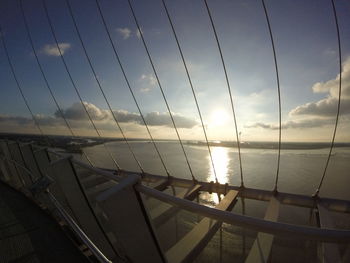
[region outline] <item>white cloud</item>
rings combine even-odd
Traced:
[[[140,78],[140,80],[143,84],[144,86],[139,90],[142,92],[148,92],[150,91],[156,86],[157,82],[156,78],[151,74],[142,74]]]
[[[330,117],[335,115],[337,111],[338,100],[339,92],[339,80],[340,76],[339,74],[333,79],[329,80],[325,82],[321,82],[315,83],[312,87],[313,93],[328,93],[326,98],[320,100],[316,102],[312,102],[301,105],[295,108],[290,112],[290,116],[304,115],[324,117]],[[341,114],[350,114],[350,57],[343,63],[342,78],[341,103]]]
[[[312,87],[313,93],[325,93],[327,97],[317,101],[303,104],[296,107],[289,112],[289,117],[293,119],[282,124],[282,129],[290,129],[295,128],[297,129],[319,127],[330,125],[334,125],[335,121],[335,116],[337,112],[339,91],[339,83],[340,75],[338,74],[335,78],[324,82],[317,82]],[[342,87],[341,94],[340,115],[343,116],[346,120],[350,119],[350,57],[343,63],[342,72]],[[278,125],[274,124],[260,123],[256,123],[244,126],[247,128],[260,128],[274,130],[278,129]]]
[[[116,30],[123,38],[125,40],[129,38],[130,38],[132,32],[131,31],[129,28],[125,27],[126,28],[117,28]]]
[[[59,49],[58,49],[56,44],[47,44],[42,47],[39,51],[40,54],[44,54],[48,56],[60,56],[60,52],[61,50],[61,53],[62,55],[71,48],[71,44],[69,43],[58,43]],[[58,50],[60,49],[60,51]]]
[[[116,31],[121,35],[124,40],[128,39],[133,36],[135,36],[139,39],[141,39],[141,34],[145,34],[144,33],[142,29],[139,31],[137,28],[134,33],[130,28],[126,27],[122,28],[117,28]],[[141,33],[139,32],[141,31]]]
[[[303,129],[308,128],[321,127],[329,125],[334,125],[334,119],[332,119],[326,118],[328,119],[320,118],[317,118],[313,119],[307,119],[296,121],[289,121],[282,123],[282,128],[283,130],[288,129]],[[259,128],[271,130],[277,130],[279,129],[279,125],[275,124],[263,123],[260,122],[249,125],[245,125],[245,128]]]
[[[337,111],[338,102],[338,98],[330,97],[326,98],[316,102],[307,103],[303,105],[297,107],[290,111],[289,115],[292,117],[297,116],[308,116],[329,117],[333,117],[336,115]],[[340,113],[342,115],[346,114],[350,114],[350,100],[345,98],[341,100],[341,104]]]

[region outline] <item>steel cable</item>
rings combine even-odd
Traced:
[[[120,170],[120,166],[112,155],[111,153],[104,142],[101,135],[96,126],[82,98],[70,73],[66,62],[63,56],[62,50],[61,49],[58,43],[57,38],[52,25],[51,20],[47,11],[45,0],[43,0],[45,12],[48,19],[51,31],[54,37],[56,46],[61,58],[67,73],[74,89],[79,99],[81,104],[83,107],[85,112],[97,135],[100,139],[101,140],[103,145],[109,156],[118,170]]]
[[[117,50],[115,43],[113,41],[109,30],[98,0],[95,0],[104,26],[109,39],[111,45],[115,56],[117,60],[121,70],[126,83],[129,90],[131,94],[139,113],[143,123],[145,125],[147,132],[156,151],[162,163],[162,164],[164,168],[164,163],[162,160],[162,156],[161,156],[159,151],[147,124],[144,117],[131,86],[126,74],[125,70],[118,53]],[[168,174],[166,167],[165,170],[168,176],[169,176],[169,172]]]
[[[89,58],[84,45],[78,29],[78,27],[75,20],[70,4],[68,0],[66,0],[66,3],[74,26],[79,39],[91,69],[94,74],[94,75],[97,80],[97,77],[91,63],[90,58]],[[90,120],[94,127],[96,132],[101,139],[101,137],[100,133],[98,130],[89,113],[85,105],[82,101],[82,99],[80,95],[78,95],[83,105],[85,110],[88,115]],[[121,169],[115,158],[112,155],[110,151],[107,147],[105,143],[103,143],[105,149],[110,157],[117,168],[117,170],[121,170]]]
[[[194,88],[185,59],[183,54],[182,49],[177,36],[172,20],[168,11],[168,9],[164,0],[162,0],[163,5],[167,15],[174,37],[176,41],[177,45],[182,61],[183,62],[186,73],[191,89],[195,102],[198,113],[200,118],[201,124],[205,138],[210,158],[213,171],[216,182],[218,183],[218,180],[212,155],[208,139],[203,120],[202,116],[197,99]]]
[[[34,122],[34,124],[38,130],[41,136],[46,138],[48,145],[51,146],[50,140],[47,134],[46,136],[40,126],[38,121],[33,112],[25,95],[17,77],[15,70],[10,57],[9,54],[5,40],[4,35],[1,24],[0,26],[0,35],[6,56],[8,62],[11,70],[11,72],[16,83],[16,85],[27,108]]]
[[[163,89],[159,78],[152,59],[146,43],[142,33],[141,28],[138,21],[135,13],[130,0],[128,0],[129,5],[134,18],[135,23],[140,34],[141,39],[146,52],[154,74],[156,78],[159,87],[164,101],[165,103],[172,122],[174,128],[179,142],[181,146],[184,156],[193,180],[195,181],[195,178],[190,164],[185,150],[176,125],[174,119],[173,115],[171,111]]]
[[[281,146],[282,123],[281,108],[281,99],[280,86],[279,73],[277,59],[274,41],[272,30],[268,13],[264,0],[262,0],[262,4],[264,11],[265,16],[269,32],[271,43],[273,54],[275,69],[278,95],[279,115],[279,133],[278,150],[278,154],[277,167],[276,176],[275,180],[274,191],[277,192],[278,181],[280,166]]]
[[[233,99],[232,93],[227,71],[226,66],[221,47],[214,22],[211,13],[210,9],[208,5],[207,0],[204,0],[204,1],[212,27],[220,55],[225,77],[226,82],[229,94],[232,112],[234,121],[236,137],[238,152],[240,169],[241,187],[244,187],[243,175],[242,166],[240,143],[237,125],[236,117]]]
[[[331,144],[328,156],[326,162],[322,177],[321,178],[319,185],[316,191],[315,196],[317,197],[322,186],[328,167],[331,156],[333,151],[335,138],[338,124],[340,112],[341,99],[342,81],[342,61],[341,42],[340,35],[339,26],[336,8],[335,5],[334,0],[331,0],[332,5],[332,9],[334,17],[336,29],[337,37],[338,50],[339,68],[339,83],[338,98],[337,111],[334,130],[333,132]]]
[[[93,68],[92,69],[92,70],[101,92],[108,106],[113,118],[117,125],[123,137],[126,142],[128,147],[141,171],[143,171],[141,164],[140,164],[130,146],[125,136],[123,131],[120,126],[119,122],[118,122],[112,109],[101,86],[99,81]],[[44,9],[45,9],[46,16],[48,20],[51,31],[52,34],[55,40],[56,46],[59,51],[60,55],[66,70],[70,78],[70,80],[73,86],[76,87],[76,86],[69,71],[68,67],[66,63],[62,53],[60,49],[56,34],[55,33],[52,22],[49,16],[47,6],[45,0],[43,0]],[[90,66],[92,66],[90,62],[90,58],[88,56],[87,58]],[[79,93],[78,97],[81,97],[79,92],[76,88],[77,95]],[[85,46],[83,46],[84,51],[85,50]]]
[[[61,108],[59,105],[58,101],[57,101],[49,83],[43,70],[43,68],[40,62],[35,49],[33,40],[30,31],[28,23],[23,7],[22,0],[19,0],[21,12],[24,23],[29,41],[35,58],[39,69],[40,71],[46,86],[58,110],[60,115],[64,121],[69,131],[73,137],[77,137],[76,136],[66,118],[65,117]],[[93,165],[90,159],[83,150],[82,152],[83,154],[86,158],[91,166],[93,166]]]

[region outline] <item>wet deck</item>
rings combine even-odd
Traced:
[[[0,181],[0,262],[6,263],[11,262],[89,262],[87,258],[83,255],[63,231],[59,225],[47,214],[20,193],[11,188]]]

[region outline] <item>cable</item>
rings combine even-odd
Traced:
[[[278,92],[279,112],[279,133],[278,150],[278,154],[277,167],[275,183],[274,187],[274,191],[277,192],[278,179],[280,166],[281,145],[282,122],[281,111],[281,101],[280,84],[278,67],[276,54],[274,40],[271,27],[269,18],[266,6],[264,0],[261,0],[265,15],[271,41],[272,48],[274,60],[276,75],[277,88]]]
[[[21,12],[25,26],[28,38],[34,55],[40,71],[43,78],[46,86],[59,112],[67,127],[69,131],[73,137],[76,137],[72,129],[64,115],[62,110],[59,105],[50,86],[38,57],[34,46],[33,40],[31,36],[29,26],[24,12],[22,0],[19,0]],[[91,161],[86,154],[85,154],[83,150],[82,152],[87,159],[91,166],[93,166],[93,165]]]
[[[23,92],[22,88],[19,82],[13,65],[10,57],[9,54],[5,40],[4,34],[2,28],[0,24],[0,35],[4,49],[13,77],[16,83],[16,85],[27,108],[33,120],[35,125],[39,132],[41,136],[46,138],[48,145],[51,146],[50,140],[47,134],[46,136],[40,126],[38,121],[30,107],[28,101],[25,96]]]
[[[153,72],[155,76],[162,95],[163,99],[165,103],[171,119],[174,128],[179,142],[180,144],[185,158],[190,172],[193,180],[194,181],[196,180],[193,174],[192,168],[191,167],[185,150],[181,139],[176,125],[171,111],[163,89],[160,82],[159,78],[152,59],[146,43],[142,33],[141,28],[136,17],[136,15],[134,11],[130,0],[128,0],[129,5],[133,15],[135,22],[136,25],[140,34],[144,47],[150,62]]]
[[[148,134],[157,153],[164,167],[164,163],[162,160],[162,158],[148,127],[138,103],[135,96],[130,84],[130,83],[126,75],[126,73],[122,64],[115,45],[113,41],[109,30],[102,11],[100,5],[97,0],[96,1],[96,3],[104,26],[110,42],[114,53],[122,72],[124,78],[128,88],[131,94],[139,113],[148,133]],[[165,170],[168,176],[169,176],[169,174],[165,166]]]
[[[41,1],[43,2],[45,12],[51,31],[52,34],[54,38],[57,49],[59,50],[60,56],[65,67],[67,74],[68,74],[73,87],[75,87],[76,93],[77,93],[79,97],[81,97],[79,92],[76,87],[75,83],[70,73],[67,65],[63,56],[63,54],[60,49],[56,34],[55,33],[52,22],[49,16],[47,6],[45,0]],[[102,89],[94,71],[93,71],[101,91],[106,102],[117,125],[132,154],[141,171],[143,171],[143,170],[140,164],[135,155],[131,149],[129,144],[116,118],[107,99],[103,90]]]
[[[215,168],[208,140],[203,120],[199,106],[195,92],[186,62],[178,39],[177,36],[176,32],[166,5],[164,0],[162,0],[163,5],[165,10],[175,38],[179,51],[186,73],[192,92],[195,102],[200,119],[208,150],[211,162],[212,167],[216,182],[218,183],[218,179],[217,177]],[[130,4],[130,0],[128,0],[129,2]]]
[[[66,0],[66,3],[73,22],[75,28],[78,36],[82,45],[84,51],[87,58],[89,64],[93,73],[96,74],[95,73],[90,60],[89,57],[88,57],[79,32],[74,16],[72,12],[71,7],[68,0]],[[77,93],[81,102],[82,103],[87,114],[90,120],[94,127],[96,132],[101,139],[101,136],[89,113],[84,103],[83,102],[79,92],[77,92]],[[121,170],[121,169],[115,158],[113,157],[111,153],[107,147],[105,143],[103,143],[105,149],[115,165],[117,169],[117,170]],[[64,57],[60,50],[61,55],[62,54],[62,58]],[[78,91],[75,85],[74,86],[76,90],[77,91]],[[58,44],[56,36],[55,39]],[[52,30],[52,33],[54,33],[54,30]],[[59,44],[58,46],[58,47],[60,51]],[[97,78],[97,76],[95,75],[96,80]]]
[[[112,39],[109,31],[103,14],[99,4],[97,0],[96,2],[97,6],[103,22],[103,24],[107,33],[109,39],[116,58],[120,67],[125,80],[129,90],[132,96],[137,108],[143,122],[145,126],[149,136],[156,151],[168,176],[170,176],[166,168],[159,151],[151,134],[138,103],[135,96],[130,84],[130,83],[126,75],[126,73],[122,64],[115,45]]]
[[[60,48],[52,25],[51,20],[47,11],[46,4],[45,0],[43,0],[44,7],[46,15],[47,16],[52,35],[54,36],[56,46],[67,73],[74,89],[83,107],[86,114],[87,114],[88,118],[94,129],[96,133],[101,140],[103,145],[109,156],[118,170],[120,170],[120,166],[119,165],[113,157],[108,149],[101,136],[94,122],[83,101],[72,77],[68,69],[67,63],[66,62],[63,56],[63,54]]]
[[[332,153],[334,147],[334,143],[337,129],[340,111],[341,99],[342,79],[342,61],[341,44],[339,28],[338,19],[335,5],[334,0],[331,0],[334,18],[335,20],[336,29],[338,46],[339,67],[339,83],[338,100],[337,111],[335,125],[333,134],[330,148],[323,174],[318,187],[314,196],[316,196],[317,197],[322,186],[327,170]]]
[[[207,0],[204,0],[205,5],[208,13],[213,30],[220,55],[222,63],[226,81],[227,86],[229,94],[232,111],[233,116],[234,120],[235,129],[236,137],[238,152],[240,169],[241,187],[244,187],[243,175],[242,166],[240,143],[237,125],[236,117],[231,89],[226,67],[221,47],[218,37],[217,33],[212,16],[210,10],[210,9],[207,3]]]
[[[142,40],[147,53],[148,54],[149,54],[144,41],[144,37],[143,39],[141,28],[139,26],[138,22],[134,13],[133,8],[130,1],[128,1],[130,9],[131,9],[134,19],[135,23],[137,26]],[[170,174],[167,169],[163,159],[159,152],[158,147],[157,148],[155,142],[154,144],[155,148],[161,161],[164,168],[169,178],[170,176]],[[148,56],[149,58],[151,57],[149,56]],[[151,63],[152,65],[152,62]]]
[[[108,100],[99,80],[98,79],[95,71],[92,65],[90,58],[87,54],[87,52],[84,44],[81,39],[81,42],[82,45],[87,59],[98,86],[106,103],[113,118],[119,129],[121,134],[122,134],[123,138],[127,145],[131,153],[142,173],[144,172],[142,167],[140,163],[132,149],[117,119]],[[45,4],[45,11],[47,15],[52,32],[54,32],[52,25],[52,23],[48,16],[48,13],[46,3]],[[56,36],[55,37],[56,44],[58,47],[58,42]],[[80,40],[80,33],[76,27]],[[42,1],[45,2],[44,0]],[[62,56],[63,58],[63,53]]]

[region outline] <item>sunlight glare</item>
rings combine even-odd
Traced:
[[[228,170],[229,162],[228,149],[224,147],[211,147],[211,151],[216,173],[219,183],[223,184],[228,183]],[[208,160],[210,163],[210,172],[209,176],[208,181],[214,181],[215,183],[215,177],[213,169],[211,163],[210,156],[208,156]],[[211,197],[212,201],[216,203],[216,205],[219,201],[218,197],[216,194],[212,194]]]
[[[213,126],[221,126],[227,123],[229,117],[226,111],[221,109],[220,109],[213,111],[211,115],[210,122]]]

